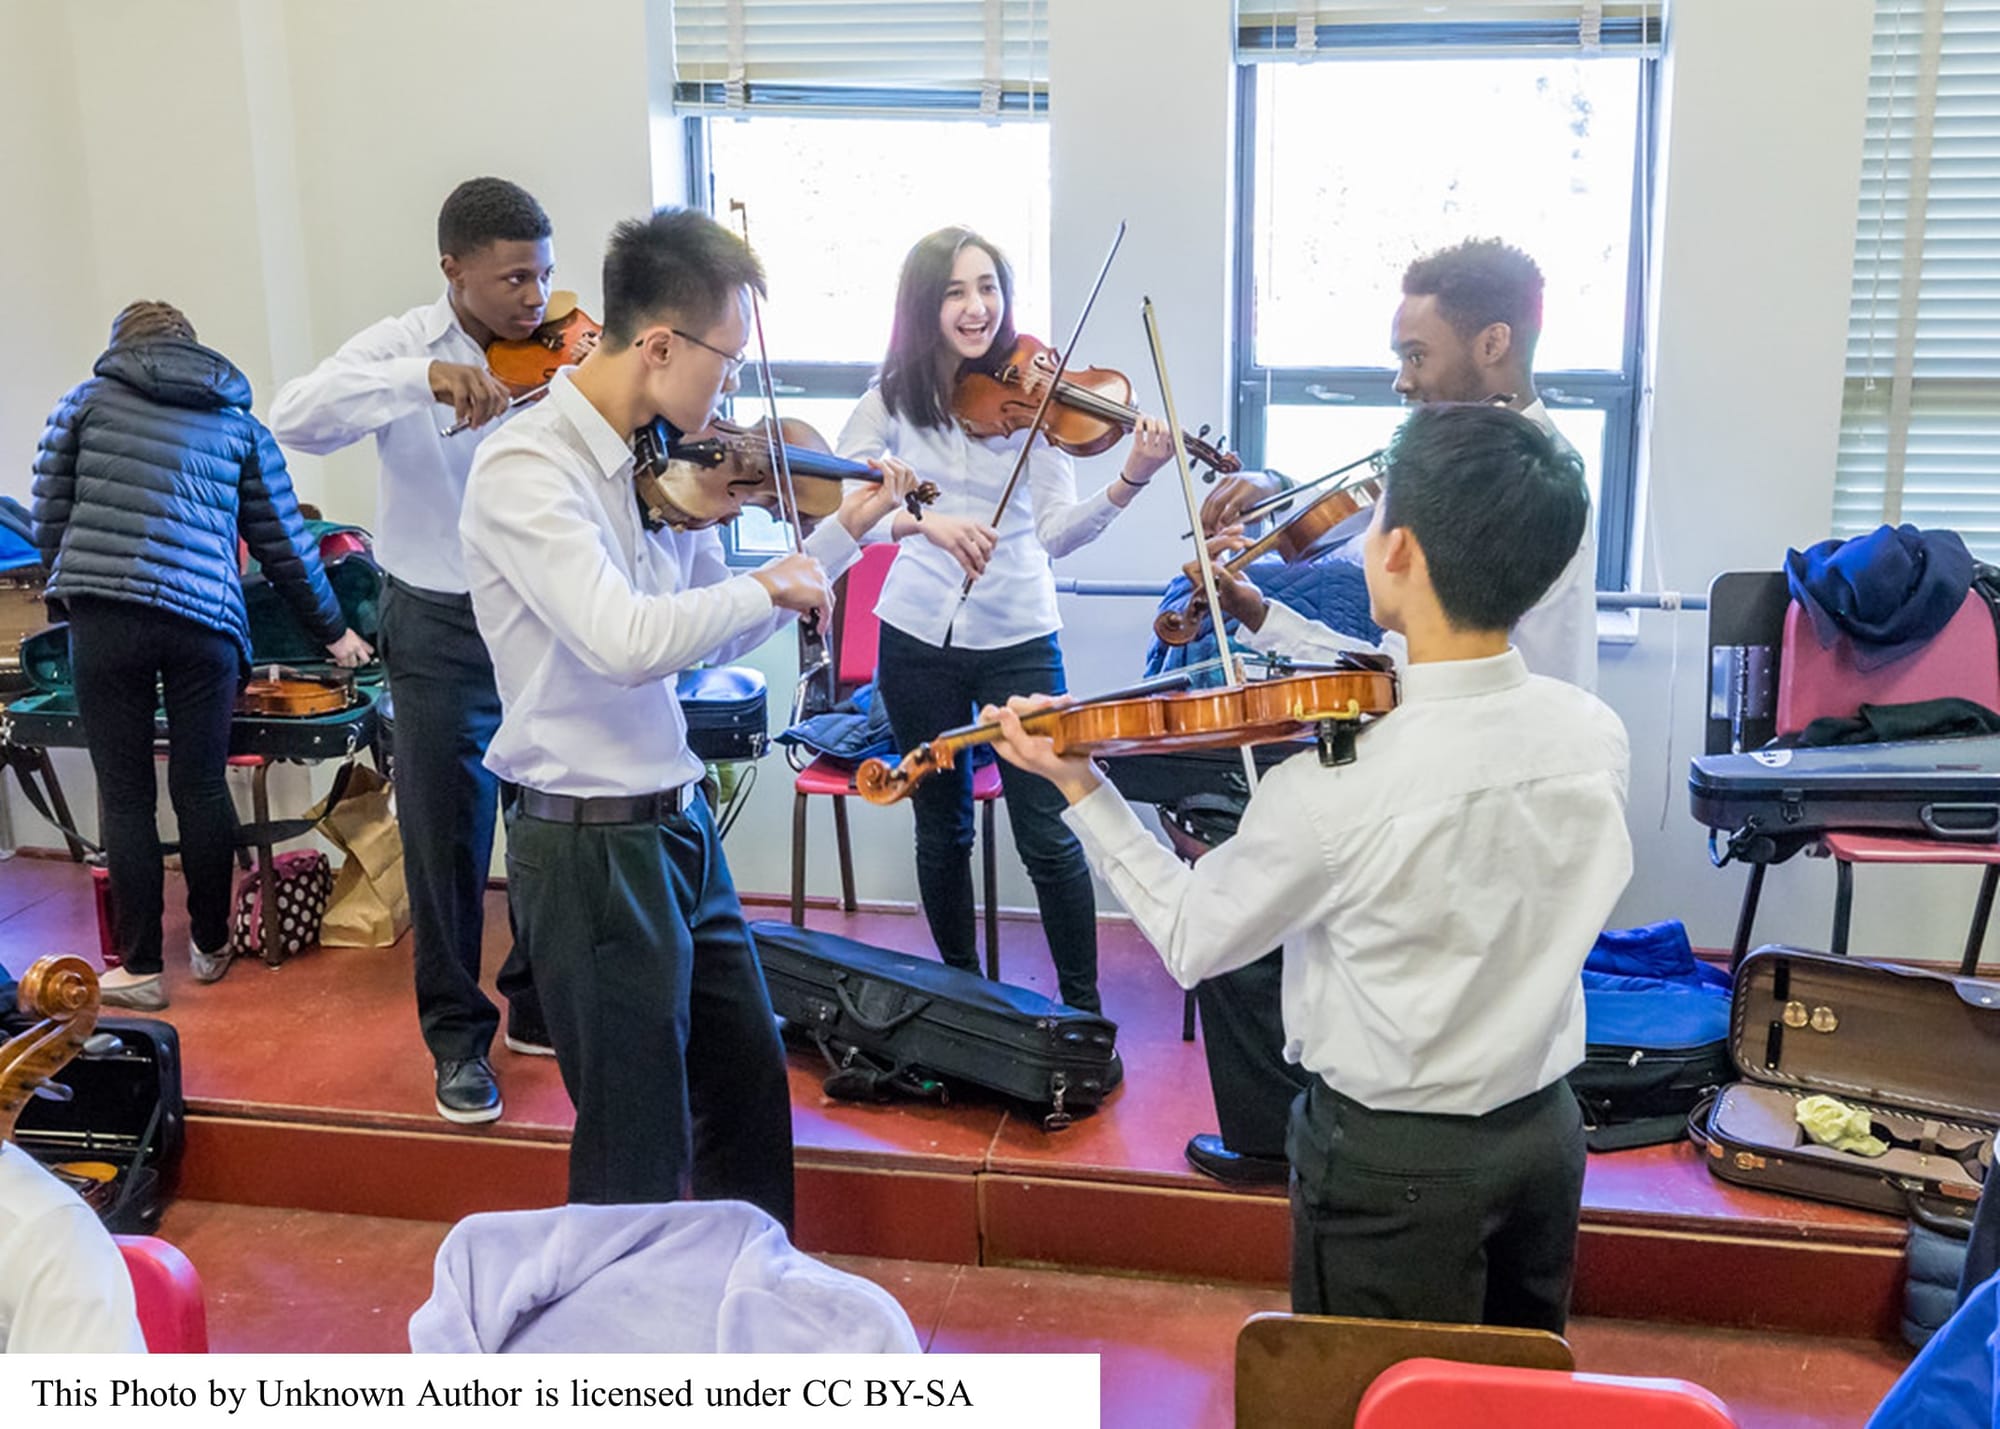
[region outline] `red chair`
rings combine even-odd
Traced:
[[[1939,634],[1919,651],[1868,672],[1855,667],[1848,644],[1822,647],[1807,613],[1794,601],[1785,610],[1776,685],[1775,729],[1779,735],[1794,734],[1821,717],[1854,717],[1860,704],[1886,705],[1957,696],[2000,711],[2000,640],[1985,599],[1974,590]],[[2000,877],[2000,845],[1932,838],[1879,836],[1832,831],[1812,851],[1835,859],[1837,883],[1830,951],[1843,956],[1848,950],[1853,894],[1853,867],[1857,864],[1914,864],[1980,866],[1984,871],[1961,961],[1962,975],[1976,974]],[[1734,961],[1740,962],[1747,946],[1767,864],[1754,866],[1740,916]]]
[[[153,1236],[115,1236],[133,1284],[138,1317],[149,1353],[207,1353],[209,1349],[204,1297],[199,1275],[187,1257],[173,1245]]]
[[[837,701],[874,680],[879,651],[879,623],[873,611],[897,548],[891,543],[868,545],[858,562],[838,581],[830,646]],[[831,798],[844,912],[857,909],[846,800],[859,795],[848,762],[818,755],[796,775],[792,835],[791,922],[803,928],[808,808],[811,797]],[[999,980],[997,865],[994,806],[1003,791],[997,764],[989,762],[974,769],[973,797],[980,810],[987,977]]]
[[[1722,1401],[1703,1388],[1681,1380],[1607,1376],[1418,1358],[1392,1366],[1372,1382],[1354,1419],[1354,1429],[1435,1429],[1448,1425],[1475,1425],[1482,1429],[1694,1429],[1732,1429],[1737,1424]]]

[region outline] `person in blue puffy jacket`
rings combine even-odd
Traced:
[[[187,317],[168,303],[136,302],[119,313],[92,376],[58,401],[41,438],[34,466],[34,535],[50,575],[46,593],[52,615],[68,618],[75,693],[104,809],[103,831],[123,965],[101,980],[105,1005],[151,1011],[169,1005],[163,974],[163,878],[153,754],[155,710],[164,706],[168,726],[169,788],[178,821],[190,927],[189,962],[197,981],[214,981],[227,970],[233,822],[225,776],[233,705],[252,658],[238,559],[239,536],[313,636],[345,667],[366,663],[373,651],[345,622],[301,517],[283,457],[269,431],[251,413],[251,385],[226,357],[200,344]]]

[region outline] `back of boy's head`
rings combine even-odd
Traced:
[[[142,300],[133,302],[119,312],[112,321],[109,338],[111,346],[141,342],[175,339],[191,342],[197,341],[196,333],[191,323],[177,307],[161,301]]]
[[[1528,419],[1508,409],[1487,404],[1435,404],[1416,409],[1387,447],[1383,521],[1386,528],[1409,528],[1424,553],[1433,590],[1447,619],[1460,630],[1507,630],[1545,595],[1578,549],[1589,516],[1583,462]]]
[[[497,177],[479,177],[464,181],[451,192],[440,209],[437,227],[439,253],[465,259],[496,240],[533,242],[552,237],[552,225],[540,204],[521,186]]]
[[[606,342],[615,346],[631,343],[646,325],[669,320],[699,337],[720,322],[739,291],[747,287],[761,295],[766,291],[762,266],[752,250],[740,238],[699,210],[669,207],[657,210],[650,218],[628,220],[616,226],[607,245],[602,272]]]

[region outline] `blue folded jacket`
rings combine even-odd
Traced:
[[[1916,650],[1942,630],[1963,604],[1975,575],[1974,560],[1958,533],[1947,530],[1923,531],[1912,525],[1884,526],[1865,536],[1820,542],[1803,551],[1787,552],[1786,571],[1791,596],[1809,613],[1822,647],[1833,647],[1843,636],[1851,641],[1857,669],[1875,669]]]

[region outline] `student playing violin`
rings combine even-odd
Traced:
[[[282,444],[321,455],[373,436],[380,465],[376,557],[387,573],[379,636],[396,717],[397,802],[411,903],[417,1001],[423,1035],[436,1065],[436,1110],[450,1122],[475,1123],[499,1118],[503,1102],[487,1056],[500,1017],[479,986],[485,891],[498,802],[498,783],[480,760],[502,717],[492,666],[475,624],[458,533],[458,517],[475,449],[514,395],[489,372],[484,349],[497,340],[525,340],[543,323],[554,264],[550,222],[537,200],[512,182],[490,177],[467,180],[450,193],[438,216],[438,243],[447,291],[436,300],[371,325],[278,394],[271,425]],[[506,1043],[515,1052],[549,1055],[548,1039],[524,960],[510,954],[497,985],[509,1001]],[[456,419],[473,425],[457,436],[441,435]]]
[[[927,235],[909,252],[902,269],[889,347],[877,383],[860,401],[836,444],[840,455],[861,458],[895,455],[938,484],[942,495],[921,521],[899,512],[876,532],[902,543],[875,610],[882,623],[877,680],[899,746],[905,750],[967,720],[976,707],[1032,691],[1066,688],[1058,631],[1061,625],[1050,561],[1097,539],[1172,453],[1166,424],[1142,416],[1119,477],[1089,497],[1078,498],[1071,458],[1042,442],[1031,452],[1025,477],[1026,500],[1011,501],[995,527],[991,520],[1027,435],[987,439],[969,437],[952,415],[953,392],[961,373],[995,369],[1015,347],[1012,270],[997,247],[967,228],[951,227]],[[1082,852],[1061,819],[1064,799],[1046,779],[1003,765],[1007,808],[1018,848],[1034,886],[1064,1003],[1099,1010],[1094,892]],[[920,784],[914,795],[919,890],[934,941],[947,964],[977,969],[972,875],[973,814],[970,764]]]

